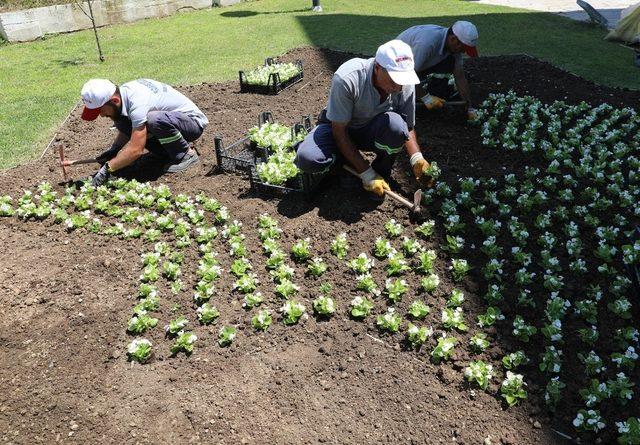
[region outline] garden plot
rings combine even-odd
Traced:
[[[524,100],[528,107],[538,102],[517,95],[488,97],[499,71],[488,77],[480,60],[471,66],[471,76],[484,97],[487,123],[502,99],[505,109],[488,136],[481,125],[470,128],[441,116],[419,114],[418,132],[442,170],[441,185],[433,191],[431,220],[419,227],[390,202],[376,208],[363,193],[345,193],[330,183],[310,205],[294,198],[270,202],[246,196],[248,183],[239,176],[201,177],[211,166],[150,186],[119,181],[98,190],[69,190],[36,182],[55,176],[56,169],[31,165],[2,174],[0,181],[6,216],[0,222],[9,244],[3,253],[12,260],[1,278],[10,285],[3,308],[17,323],[8,343],[20,360],[10,363],[1,380],[13,385],[3,400],[7,437],[73,438],[100,441],[106,436],[127,442],[159,435],[179,441],[198,440],[293,443],[324,441],[346,443],[380,442],[479,443],[490,437],[490,443],[558,443],[560,439],[549,427],[591,440],[596,432],[579,433],[573,423],[583,408],[598,410],[607,426],[596,434],[609,444],[618,438],[617,421],[624,421],[639,411],[636,397],[619,407],[620,390],[589,408],[580,393],[589,383],[577,353],[589,354],[576,330],[591,326],[575,307],[588,297],[582,284],[602,284],[603,296],[597,306],[599,338],[592,347],[608,368],[597,378],[621,389],[613,354],[622,350],[612,338],[618,329],[634,325],[606,307],[616,299],[608,291],[622,265],[622,236],[606,244],[620,249],[604,271],[575,277],[567,254],[559,254],[562,225],[554,219],[544,229],[558,238],[548,252],[557,256],[561,270],[550,269],[563,286],[549,307],[541,264],[552,259],[536,241],[543,235],[536,218],[557,205],[555,195],[527,209],[497,193],[512,187],[546,191],[543,174],[552,162],[550,150],[523,151],[526,116],[521,118],[516,132],[506,130]],[[210,116],[216,131],[233,140],[245,134],[260,110],[270,109],[292,123],[302,115],[317,112],[326,96],[330,75],[319,75],[348,56],[329,53],[328,62],[309,49],[293,53],[318,80],[297,93],[295,87],[269,99],[242,94],[231,109],[237,85],[191,87],[191,92]],[[514,278],[521,268],[511,258],[512,236],[501,203],[530,231],[525,253],[532,256],[526,273],[533,273],[530,296],[520,301]],[[108,129],[85,126],[75,116],[58,139],[80,154],[89,154],[71,129],[84,129],[93,142],[109,134]],[[588,271],[604,262],[592,252],[600,244],[596,228],[577,221]],[[549,413],[544,400],[556,366],[550,347],[563,351],[558,381],[565,383],[555,414]],[[545,125],[552,114],[563,116],[563,107],[539,104],[538,113]],[[559,78],[553,69],[530,60],[540,79]],[[619,112],[604,107],[584,134]],[[482,146],[483,137],[516,144],[512,150]],[[598,91],[587,83],[575,85],[570,103],[579,103],[579,91]],[[596,215],[605,226],[621,223],[610,210]],[[399,183],[408,183],[404,158],[393,175]],[[634,120],[630,111],[608,126],[620,129]],[[53,401],[43,409],[28,401],[36,393]],[[558,130],[561,136],[581,120],[577,113]],[[37,252],[64,250],[65,242],[71,246],[64,256],[44,257]],[[583,177],[573,189],[577,199],[589,186]],[[503,78],[500,88],[533,89]],[[45,374],[47,387],[36,388],[30,382]],[[625,376],[637,383],[637,370],[624,367]],[[502,299],[486,291],[503,283]],[[552,330],[559,318],[563,344]],[[622,208],[621,213],[630,225],[637,219]],[[38,423],[22,419],[26,413],[40,416]],[[601,101],[582,111],[587,117]],[[619,169],[628,178],[630,170],[627,163]],[[499,204],[487,200],[495,190]],[[565,300],[573,303],[562,316]],[[84,397],[96,400],[88,408]],[[637,304],[630,308],[637,320]],[[57,395],[71,387],[64,399]],[[97,373],[85,364],[96,363]],[[83,389],[73,388],[79,378]]]

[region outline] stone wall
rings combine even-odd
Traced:
[[[4,13],[0,13],[0,36],[6,40],[13,42],[31,41],[50,33],[59,33],[75,31],[90,28],[92,23],[76,4],[65,4]],[[240,2],[242,0],[93,0],[92,5],[97,26],[103,26],[118,23],[126,23],[148,18],[169,16],[180,10],[189,9],[202,9],[214,6],[226,6]],[[87,2],[82,2],[83,8],[87,9]]]

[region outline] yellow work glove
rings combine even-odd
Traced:
[[[439,97],[428,94],[421,98],[421,100],[425,106],[428,110],[434,110],[443,108],[446,101],[443,99]]]
[[[359,175],[362,181],[364,189],[375,194],[380,197],[384,196],[385,190],[391,190],[387,182],[370,167],[369,169]]]
[[[478,118],[478,114],[476,109],[471,107],[470,106],[467,110],[467,120],[470,122],[475,122]]]
[[[410,161],[414,175],[417,181],[421,186],[432,187],[435,182],[434,178],[426,174],[425,171],[430,165],[423,157],[422,153],[416,153],[410,157]]]

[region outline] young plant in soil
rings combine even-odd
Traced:
[[[351,316],[356,319],[363,319],[367,317],[370,313],[373,308],[374,304],[369,300],[365,297],[357,296],[351,301]]]
[[[400,315],[396,313],[394,308],[388,308],[386,313],[377,317],[376,323],[379,329],[383,332],[395,333],[399,331],[400,326],[402,319]]]
[[[313,306],[314,310],[317,314],[321,316],[328,317],[332,316],[335,312],[335,302],[331,295],[332,286],[328,283],[325,283],[320,286],[320,291],[322,295],[316,298],[313,302]]]
[[[283,319],[283,323],[286,325],[290,325],[297,324],[302,317],[306,315],[306,309],[304,305],[300,303],[295,300],[287,300],[284,304],[280,309]]]
[[[266,331],[272,323],[272,318],[268,309],[261,310],[255,315],[251,318],[251,323],[254,328],[259,331]]]
[[[224,326],[219,330],[218,339],[218,343],[220,347],[226,347],[230,346],[235,339],[237,334],[237,329],[232,326]]]
[[[128,345],[127,352],[130,360],[136,361],[140,363],[144,363],[149,360],[152,354],[152,344],[149,340],[143,339],[135,339]]]
[[[465,378],[470,382],[473,382],[477,385],[484,390],[486,390],[488,386],[489,382],[493,376],[493,366],[481,360],[479,360],[470,362],[469,366],[465,368],[464,373]]]
[[[450,359],[453,355],[455,346],[458,342],[457,338],[453,337],[449,337],[445,335],[443,335],[437,339],[437,344],[431,353],[431,357],[436,364],[440,363],[442,361],[446,361]]]
[[[204,325],[208,325],[213,323],[220,315],[218,309],[208,303],[204,303],[203,305],[197,308],[196,313],[197,311],[198,320]]]
[[[427,339],[433,335],[433,329],[429,327],[419,327],[415,325],[410,323],[407,332],[407,342],[415,349],[419,349],[425,343]]]
[[[194,344],[197,339],[196,335],[190,332],[180,331],[177,336],[174,344],[171,348],[171,353],[175,355],[181,351],[187,354],[191,354],[194,348]]]
[[[523,376],[520,374],[516,374],[510,371],[507,371],[507,375],[500,388],[501,395],[509,407],[516,405],[519,401],[527,399],[528,394],[524,388],[525,384],[523,380]]]

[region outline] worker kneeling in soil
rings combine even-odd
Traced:
[[[91,79],[82,87],[81,96],[85,106],[81,118],[90,122],[99,116],[108,117],[113,120],[118,133],[111,147],[96,158],[104,163],[91,180],[93,186],[98,186],[106,182],[112,174],[117,176],[130,177],[149,169],[155,170],[156,174],[179,172],[198,162],[198,153],[188,144],[199,138],[208,123],[208,119],[192,101],[168,85],[151,79],[140,79],[126,83],[118,87],[107,79]]]
[[[463,52],[472,57],[478,57],[477,47],[478,33],[476,26],[467,21],[457,21],[450,28],[434,25],[422,25],[414,26],[402,32],[397,38],[411,46],[415,59],[415,68],[421,84],[417,89],[419,99],[429,110],[442,108],[447,100],[456,100],[456,95],[467,104],[468,118],[473,121],[477,116],[472,104],[470,88],[463,69]],[[449,85],[448,77],[452,73],[458,93]],[[438,79],[437,75],[444,75]]]
[[[370,59],[354,58],[342,64],[333,76],[327,107],[321,114],[318,124],[298,146],[295,161],[300,170],[311,173],[326,171],[344,162],[353,167],[360,177],[364,188],[382,197],[389,186],[385,178],[389,178],[393,164],[398,154],[404,147],[409,156],[416,179],[424,184],[429,181],[424,172],[429,165],[421,153],[414,128],[415,120],[415,85],[419,80],[414,70],[413,55],[409,46],[401,41],[393,40],[379,47],[375,57]],[[376,152],[376,158],[370,165],[358,150]]]

